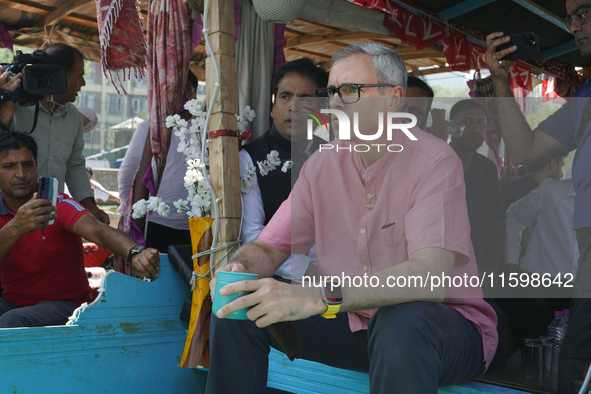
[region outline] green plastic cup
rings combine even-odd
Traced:
[[[218,271],[217,274],[216,284],[214,298],[212,308],[212,313],[216,316],[219,309],[242,296],[249,294],[249,292],[240,292],[227,295],[220,295],[219,293],[220,289],[229,284],[245,280],[257,280],[259,276],[257,274],[238,272],[222,271]],[[242,320],[248,320],[246,313],[251,308],[244,308],[227,316],[226,319]]]

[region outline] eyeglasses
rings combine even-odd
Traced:
[[[585,4],[580,6],[574,10],[565,18],[564,22],[564,26],[566,30],[570,32],[570,26],[573,20],[579,25],[583,25],[585,23],[587,14],[591,9],[591,4]]]
[[[396,85],[384,84],[344,84],[337,88],[333,88],[329,87],[316,89],[315,93],[320,101],[321,105],[327,105],[336,92],[344,104],[352,104],[360,100],[361,88],[372,87],[393,87]]]

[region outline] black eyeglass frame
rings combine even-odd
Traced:
[[[571,11],[566,17],[564,21],[564,26],[566,30],[570,33],[570,26],[573,20],[579,25],[583,25],[586,21],[586,16],[591,10],[591,4],[584,4]],[[580,16],[582,19],[582,21],[577,20]]]
[[[357,84],[352,83],[348,84],[344,84],[336,88],[331,88],[327,87],[323,88],[319,88],[315,90],[316,97],[320,99],[331,99],[336,92],[343,103],[348,104],[352,104],[358,102],[360,99],[361,89],[368,87],[394,87],[399,85],[383,84]],[[346,101],[343,97],[340,90],[344,87],[348,87],[351,86],[356,86],[358,90],[357,91],[357,98],[350,102]],[[328,95],[323,96],[319,96],[319,92],[324,92]],[[351,97],[345,96],[347,98]]]

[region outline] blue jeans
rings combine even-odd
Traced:
[[[413,302],[379,309],[369,322],[368,329],[355,332],[350,331],[346,312],[338,314],[336,319],[325,319],[319,315],[303,320],[294,322],[303,345],[303,359],[314,361],[336,367],[369,373],[371,393],[437,393],[438,387],[467,381],[477,375],[483,367],[482,339],[475,326],[454,309],[440,304],[425,302]],[[210,330],[211,358],[206,393],[264,393],[267,387],[268,355],[271,346],[281,350],[267,329],[260,329],[251,321],[220,319],[212,315]]]
[[[13,306],[3,299],[0,299],[0,328],[30,327],[64,325],[77,307],[75,304],[67,301],[45,301],[31,306],[19,307]]]

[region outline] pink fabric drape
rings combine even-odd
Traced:
[[[202,17],[201,13],[196,13],[195,15],[195,19],[193,25],[192,33],[191,52],[198,46],[200,45],[201,38],[201,34],[203,29],[203,24]]]
[[[166,117],[177,113],[185,95],[184,94],[189,68],[189,62],[191,54],[191,23],[186,5],[183,0],[153,0],[150,5],[148,16],[148,63],[147,67],[148,101],[150,128],[149,136],[152,153],[152,165],[146,174],[136,180],[142,179],[152,194],[156,196],[165,164],[170,142],[170,131],[166,126]],[[143,232],[132,221],[133,187],[128,200],[123,203],[124,207],[118,228],[130,235],[139,243],[144,244]],[[115,257],[113,266],[114,270],[127,274],[131,274],[130,263],[125,258]]]
[[[283,66],[286,62],[283,50],[286,44],[286,40],[284,37],[285,28],[285,24],[275,24],[275,34],[274,53],[274,57],[273,78],[274,78],[279,69]]]
[[[9,33],[8,32],[2,24],[0,24],[0,48],[6,48],[13,52],[13,43]]]
[[[154,178],[154,187],[153,194],[157,193],[170,144],[170,131],[165,125],[167,116],[176,114],[183,98],[184,90],[188,74],[191,51],[191,36],[189,16],[187,6],[183,0],[153,0],[150,6],[148,16],[148,104],[150,116],[150,129],[151,147],[153,156],[152,163]]]

